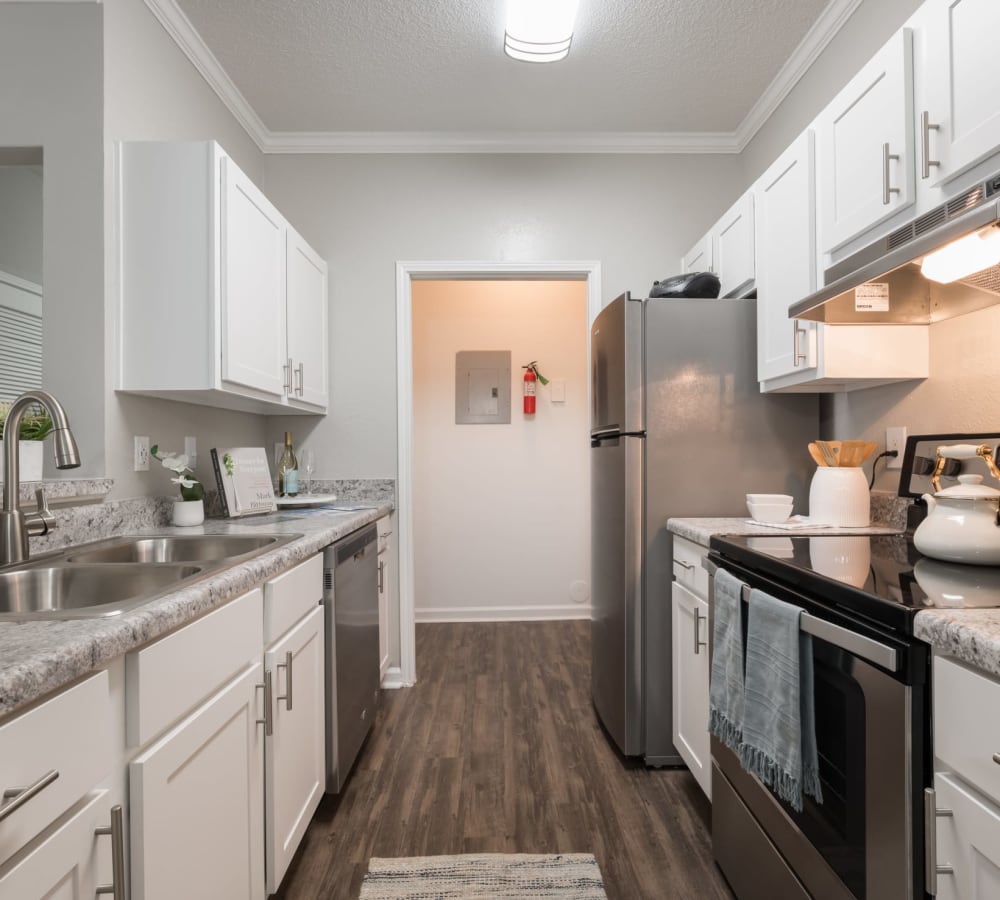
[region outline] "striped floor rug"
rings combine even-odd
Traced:
[[[466,855],[399,858],[371,858],[358,900],[495,900],[499,898],[574,900],[607,900],[598,863],[592,854],[472,854]]]

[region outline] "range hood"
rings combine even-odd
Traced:
[[[789,317],[833,324],[927,324],[971,312],[1000,303],[1000,264],[945,284],[927,279],[921,274],[921,262],[925,256],[960,238],[992,227],[1000,229],[1000,175],[995,175],[875,242],[826,270],[825,287],[789,307]]]

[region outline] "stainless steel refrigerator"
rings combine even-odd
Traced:
[[[592,698],[602,723],[623,754],[642,757],[653,766],[682,763],[672,741],[671,603],[672,542],[664,523],[671,516],[740,516],[746,514],[746,492],[781,492],[796,497],[795,512],[804,512],[812,465],[806,445],[819,436],[819,402],[813,394],[760,394],[756,374],[756,300],[640,299],[625,293],[613,301],[596,317],[591,330],[592,399],[591,460],[592,522]]]

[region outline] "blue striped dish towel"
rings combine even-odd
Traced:
[[[781,799],[787,802],[797,811],[801,811],[803,791],[822,803],[815,732],[815,714],[812,684],[812,646],[810,636],[800,631],[801,609],[757,590],[750,592],[747,637],[744,720],[739,755],[743,768],[755,775]]]
[[[741,616],[741,594],[744,583],[720,567],[714,575],[713,614],[713,645],[710,678],[710,714],[709,731],[734,752],[738,754],[744,719],[744,703],[743,646]]]

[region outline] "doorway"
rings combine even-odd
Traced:
[[[413,684],[416,680],[415,651],[414,504],[414,424],[413,281],[430,281],[581,281],[585,283],[588,325],[601,309],[600,263],[587,262],[519,263],[477,263],[473,262],[441,263],[397,263],[397,374],[398,442],[397,525],[399,540],[399,593],[397,653],[393,654],[399,665],[391,666],[384,682],[386,688]],[[520,416],[520,393],[513,397],[513,413]],[[529,360],[511,359],[516,371]],[[589,338],[587,366],[589,372]]]

